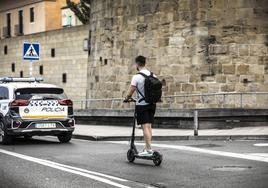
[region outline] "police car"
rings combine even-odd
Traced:
[[[0,78],[0,143],[7,144],[12,144],[14,138],[20,136],[27,138],[34,136],[50,135],[57,136],[60,142],[65,143],[71,140],[74,129],[75,122],[73,114],[73,103],[65,94],[63,89],[54,85],[40,83],[43,78],[16,78],[9,77],[5,78]]]

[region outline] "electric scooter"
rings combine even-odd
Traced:
[[[127,157],[128,161],[132,163],[136,158],[141,159],[148,160],[152,160],[155,165],[155,166],[159,166],[162,162],[163,158],[162,154],[161,154],[157,151],[153,151],[153,154],[150,156],[140,156],[138,151],[135,145],[135,134],[136,120],[137,116],[136,112],[136,108],[135,108],[133,120],[132,135],[131,134],[130,148],[127,153]],[[132,98],[131,99],[126,102],[136,102],[136,100]]]

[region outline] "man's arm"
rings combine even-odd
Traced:
[[[130,98],[131,98],[133,94],[136,90],[136,86],[130,85],[128,90],[127,93],[127,97]]]
[[[133,76],[132,81],[131,79],[131,83],[128,89],[126,97],[124,101],[125,102],[129,102],[132,97],[133,94],[136,90],[137,83],[137,79],[136,76]]]

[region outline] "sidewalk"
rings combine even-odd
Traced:
[[[193,137],[194,131],[189,129],[153,129],[154,140],[214,140],[231,140],[229,139],[236,140],[241,139],[245,140],[259,139],[268,140],[268,126],[263,126],[261,127],[242,127],[230,129],[213,129],[199,130],[198,133],[199,133],[198,137],[194,136]],[[98,141],[99,140],[106,140],[104,141],[112,140],[112,141],[116,140],[120,141],[125,140],[129,140],[132,131],[132,127],[109,126],[81,125],[77,125],[73,135],[74,139],[75,138]],[[142,140],[142,129],[136,129],[136,134],[137,140]]]

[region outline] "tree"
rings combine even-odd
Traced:
[[[75,3],[70,0],[66,0],[67,7],[71,9],[77,17],[83,24],[87,24],[89,23],[90,13],[90,8],[91,0],[80,0],[80,3]]]

